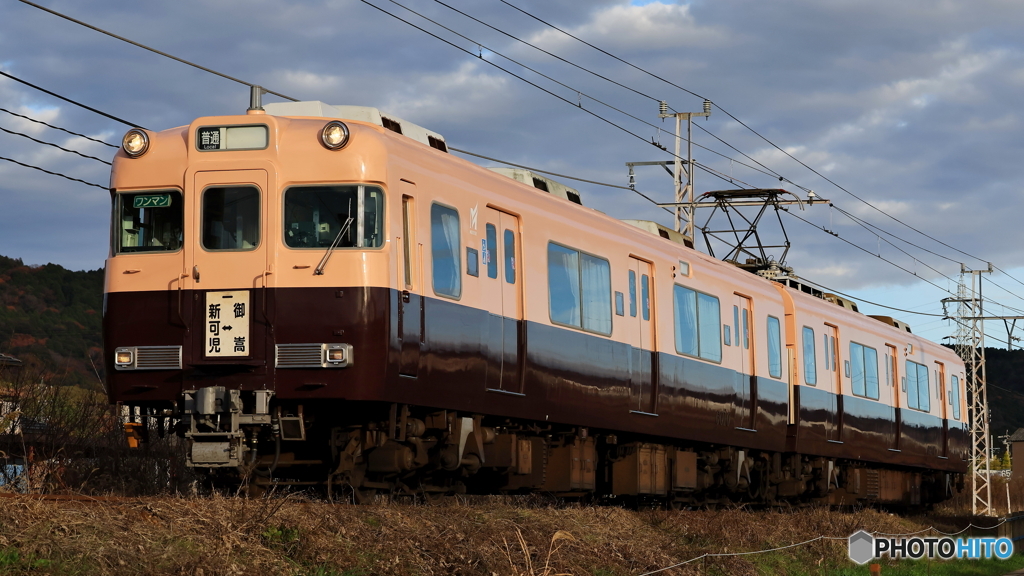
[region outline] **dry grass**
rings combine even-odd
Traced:
[[[785,512],[735,510],[671,512],[626,510],[614,507],[559,507],[498,497],[454,501],[435,505],[384,504],[357,506],[304,501],[297,497],[250,500],[230,498],[153,498],[107,502],[42,501],[20,496],[0,499],[0,573],[88,574],[121,575],[155,574],[208,576],[225,575],[446,575],[551,576],[573,574],[636,575],[710,552],[758,550],[806,540],[819,535],[846,536],[860,528],[890,532],[911,532],[927,525],[876,511],[841,513],[820,509]],[[710,559],[662,574],[711,574],[813,573],[845,563],[845,542],[822,541],[771,555]],[[791,571],[787,566],[813,567]]]

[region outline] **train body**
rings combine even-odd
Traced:
[[[111,254],[106,264],[104,331],[109,399],[132,408],[136,436],[168,418],[189,442],[189,465],[258,485],[325,485],[362,495],[375,490],[417,493],[545,491],[563,495],[660,499],[673,504],[750,500],[882,501],[912,504],[941,501],[962,485],[967,453],[964,365],[951,351],[795,283],[766,280],[692,249],[677,234],[650,222],[624,222],[579,204],[579,195],[539,176],[493,172],[449,154],[442,136],[370,109],[306,103],[268,105],[245,115],[199,118],[190,125],[161,132],[132,131],[113,162]]]

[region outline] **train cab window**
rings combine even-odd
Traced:
[[[782,379],[782,358],[781,331],[779,319],[768,315],[766,324],[767,330],[768,359],[769,373],[770,377],[778,379]]]
[[[461,258],[460,249],[461,243],[459,214],[455,209],[437,204],[431,204],[431,253],[433,290],[438,295],[458,299],[461,295]]]
[[[921,364],[908,360],[906,362],[906,380],[907,403],[909,408],[927,412],[930,411],[930,396],[929,371],[927,367]]]
[[[257,188],[249,186],[234,186],[232,187],[212,187],[204,190],[202,198],[202,224],[201,243],[206,250],[242,251],[254,250],[260,242],[260,194]]]
[[[467,247],[467,274],[474,277],[479,277],[479,265],[478,252],[476,249]]]
[[[816,386],[816,366],[815,337],[813,329],[805,326],[803,329],[803,369],[805,383],[812,386]]]
[[[293,248],[328,248],[336,243],[336,248],[377,248],[383,245],[384,202],[383,191],[378,187],[349,185],[333,185],[329,186],[301,186],[289,188],[284,194],[284,238],[286,246]]]
[[[115,253],[161,252],[176,251],[182,247],[183,239],[183,203],[181,193],[176,191],[155,191],[153,192],[127,193],[118,194],[115,198],[114,239]]]
[[[877,357],[877,350],[851,341],[850,347],[851,383],[852,393],[857,396],[875,399],[879,399]]]
[[[637,315],[637,301],[636,278],[636,271],[630,270],[628,274],[629,276],[629,287],[628,285],[629,294],[630,316],[635,318]]]
[[[674,289],[675,344],[677,353],[718,362],[722,361],[722,347],[720,302],[718,298],[707,294],[701,293],[677,284]]]
[[[497,278],[498,274],[496,229],[493,224],[486,224],[486,238],[483,242],[483,259],[487,267],[488,277],[493,279]]]
[[[505,282],[513,285],[516,281],[515,248],[515,235],[512,230],[505,230],[504,235],[504,251],[505,273]]]
[[[610,265],[607,260],[549,242],[548,254],[549,311],[552,322],[582,329],[586,331],[607,335],[612,333],[612,299]]]
[[[960,418],[960,382],[958,376],[954,375],[951,378],[950,402],[952,406],[952,411],[954,419],[959,420]]]

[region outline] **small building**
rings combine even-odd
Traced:
[[[1024,477],[1024,428],[1018,428],[1008,439],[1010,447],[1012,477]]]

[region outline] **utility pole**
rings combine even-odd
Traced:
[[[968,395],[968,412],[970,425],[972,482],[972,514],[992,515],[990,466],[991,454],[991,441],[989,433],[989,418],[985,361],[984,319],[982,293],[982,274],[993,272],[990,264],[988,270],[969,270],[962,265],[957,297],[942,300],[943,304],[957,302],[957,313],[953,319],[957,322],[956,351],[965,363]],[[965,281],[970,275],[970,287]],[[984,470],[979,469],[983,464]]]
[[[675,231],[681,232],[692,240],[694,236],[693,218],[694,214],[694,170],[692,160],[692,117],[709,117],[711,112],[711,104],[710,100],[704,100],[702,113],[684,112],[669,113],[666,101],[659,101],[659,118],[675,117],[675,145],[674,174],[675,201],[677,205],[675,211]],[[686,167],[684,171],[681,153],[681,123],[685,117],[687,124],[687,136]],[[686,216],[686,229],[682,231],[682,215],[685,210]],[[682,177],[685,172],[687,181],[685,189],[682,184]]]

